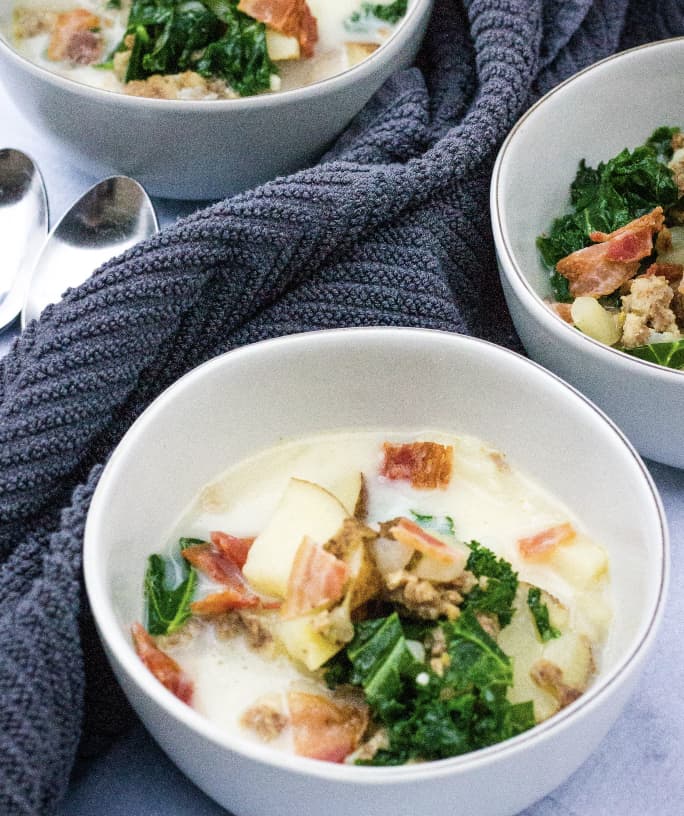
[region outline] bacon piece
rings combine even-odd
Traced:
[[[221,531],[212,531],[210,534],[210,539],[212,543],[218,550],[229,558],[242,570],[246,561],[249,550],[255,539],[252,537],[239,538]]]
[[[182,553],[183,557],[191,564],[204,573],[214,581],[244,592],[251,592],[238,566],[232,559],[221,552],[208,543],[203,543],[183,548]]]
[[[141,624],[136,622],[131,626],[131,631],[135,649],[142,662],[148,669],[166,688],[183,702],[190,705],[194,689],[193,684],[175,660],[158,648],[154,640],[146,631]]]
[[[638,273],[639,261],[651,254],[653,247],[653,234],[663,227],[663,209],[657,206],[653,211],[610,233],[593,232],[589,235],[591,239],[598,242],[574,252],[559,261],[556,265],[557,271],[568,279],[570,292],[574,297],[583,296],[600,297],[611,293]]]
[[[444,446],[434,442],[418,442],[399,444],[385,442],[383,446],[384,459],[381,469],[381,475],[393,480],[404,480],[409,481],[413,487],[429,489],[446,487],[450,481],[453,459],[453,448],[449,446]]]
[[[595,242],[606,242],[629,233],[643,229],[648,229],[651,234],[655,233],[661,230],[664,224],[664,213],[662,207],[658,206],[648,213],[609,233],[594,231],[589,235],[590,239]]]
[[[297,551],[288,580],[285,602],[281,610],[284,617],[289,618],[301,615],[326,603],[333,603],[342,597],[348,576],[348,568],[344,561],[324,549],[308,537],[304,537]]]
[[[284,35],[297,38],[303,55],[307,58],[313,56],[314,46],[318,39],[316,18],[312,14],[305,0],[240,0],[237,6],[239,10]]]
[[[562,319],[569,324],[573,324],[573,321],[571,311],[571,304],[558,302],[553,302],[549,304],[551,309]]]
[[[310,758],[339,763],[358,747],[368,724],[368,710],[366,706],[350,704],[339,704],[324,696],[301,692],[291,691],[287,696],[293,732],[295,753]]]
[[[532,536],[519,539],[517,543],[522,557],[531,561],[542,561],[549,558],[558,546],[569,543],[576,537],[576,532],[572,525],[566,522],[543,530]]]
[[[210,616],[223,614],[234,609],[255,608],[260,606],[260,600],[256,595],[248,594],[232,588],[215,593],[210,594],[203,598],[190,604],[191,613],[202,616]]]
[[[446,564],[455,564],[460,561],[465,567],[464,555],[459,551],[454,550],[441,540],[431,535],[413,521],[403,517],[396,520],[389,529],[389,533],[397,541],[418,551],[431,558]]]
[[[190,604],[190,608],[193,614],[204,616],[220,615],[232,610],[252,608],[269,609],[279,609],[281,605],[281,600],[267,600],[250,592],[247,593],[231,588],[210,594],[201,599]]]
[[[67,59],[80,63],[93,62],[100,57],[101,49],[101,39],[94,32],[101,27],[101,21],[98,16],[83,8],[78,8],[71,11],[58,13],[46,54],[51,61],[61,61]]]

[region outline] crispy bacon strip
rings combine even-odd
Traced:
[[[368,725],[368,708],[360,705],[335,703],[327,697],[303,692],[291,691],[287,696],[293,732],[295,753],[301,756],[332,762],[341,762],[353,751],[357,748]]]
[[[251,592],[244,578],[240,569],[233,559],[227,556],[208,543],[203,543],[184,548],[182,552],[183,557],[196,568],[203,572],[215,582],[223,584],[243,593]]]
[[[453,549],[439,539],[430,534],[413,521],[403,517],[398,519],[389,529],[389,533],[395,540],[420,552],[427,556],[445,564],[455,564],[460,561],[465,566],[464,554]]]
[[[314,46],[318,39],[316,18],[312,14],[305,0],[240,0],[238,6],[239,10],[275,30],[289,36],[297,38],[303,55],[307,58],[313,56]]]
[[[170,691],[182,701],[190,705],[194,689],[193,683],[174,660],[168,655],[158,648],[153,638],[149,635],[141,624],[136,622],[131,626],[131,632],[136,652],[149,671]]]
[[[260,606],[260,600],[256,595],[244,593],[229,587],[228,589],[215,593],[210,594],[201,599],[190,604],[191,613],[202,616],[208,616],[219,615],[235,609],[255,608]]]
[[[204,616],[220,615],[235,609],[257,608],[264,609],[277,609],[281,607],[281,600],[268,600],[251,593],[247,594],[233,588],[229,588],[219,592],[210,594],[199,600],[191,603],[190,608],[193,614]]]
[[[95,61],[99,56],[101,49],[101,42],[94,30],[101,28],[101,21],[98,16],[83,8],[79,8],[58,14],[48,47],[47,55],[50,60],[61,61],[68,58],[75,62],[84,63]]]
[[[333,603],[342,597],[348,576],[348,568],[344,561],[324,549],[306,536],[298,548],[289,577],[285,602],[281,609],[282,615],[287,618],[299,616],[326,603]]]
[[[209,538],[216,549],[228,557],[242,570],[247,559],[248,553],[255,539],[252,537],[239,538],[221,531],[212,531]]]
[[[522,557],[531,561],[543,561],[550,557],[557,547],[570,542],[576,537],[576,532],[572,524],[566,522],[543,530],[532,536],[519,539],[517,543]]]
[[[393,480],[404,480],[409,481],[413,487],[429,489],[446,487],[450,480],[453,461],[453,448],[449,446],[444,446],[434,442],[418,442],[399,444],[385,442],[383,446],[384,459],[381,468],[381,475]]]
[[[640,260],[650,255],[653,249],[653,234],[663,227],[664,219],[662,207],[657,207],[651,212],[610,233],[593,232],[589,235],[591,239],[598,242],[574,252],[559,261],[556,266],[557,271],[568,279],[570,292],[574,297],[583,296],[599,297],[611,293],[637,273]]]

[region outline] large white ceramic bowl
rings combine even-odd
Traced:
[[[518,334],[531,357],[579,388],[613,418],[644,456],[681,468],[684,464],[684,372],[645,362],[597,342],[567,324],[543,303],[551,293],[547,272],[536,249],[535,238],[549,228],[553,219],[569,209],[569,188],[582,157],[592,166],[642,142],[661,124],[684,126],[684,96],[681,79],[684,72],[684,38],[676,38],[632,49],[595,64],[550,91],[517,122],[501,148],[494,169],[491,186],[491,212],[493,231],[503,288]]]
[[[1,32],[9,30],[13,2],[0,3],[0,78],[21,113],[59,142],[74,163],[101,177],[122,173],[138,179],[151,195],[181,199],[218,199],[313,164],[391,74],[411,64],[421,42],[432,7],[432,0],[410,0],[408,11],[391,38],[363,62],[342,73],[300,89],[233,100],[179,101],[140,98],[94,88],[54,74],[28,61],[11,48]]]
[[[588,757],[613,723],[633,689],[662,615],[668,569],[667,533],[661,504],[651,479],[640,458],[614,425],[592,404],[565,383],[532,362],[494,345],[453,334],[407,329],[370,328],[301,334],[248,346],[219,357],[195,369],[164,392],[133,425],[111,457],[95,493],[86,524],[84,562],[88,596],[104,645],[120,682],[143,721],[165,751],[194,782],[237,816],[299,816],[305,812],[341,816],[455,813],[500,816],[516,813],[558,785]],[[374,768],[332,764],[289,755],[230,736],[170,694],[143,666],[131,646],[128,626],[141,617],[143,576],[148,555],[157,550],[174,521],[206,481],[244,457],[288,437],[335,429],[413,429],[429,426],[477,436],[505,452],[511,463],[545,486],[572,509],[592,536],[607,548],[610,557],[615,617],[596,680],[581,698],[545,723],[507,742],[456,758],[402,767]]]

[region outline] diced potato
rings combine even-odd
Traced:
[[[275,61],[296,60],[301,59],[300,46],[297,38],[285,35],[267,26],[266,31],[266,43],[268,54],[271,60]]]
[[[347,42],[345,44],[345,48],[347,56],[348,66],[351,67],[361,62],[373,53],[380,46],[375,43]]]
[[[594,297],[582,296],[575,299],[571,307],[571,314],[574,325],[585,334],[607,345],[613,345],[620,340],[620,332],[616,316],[605,310]]]
[[[304,537],[308,536],[316,543],[323,544],[336,534],[348,516],[347,511],[335,496],[317,484],[293,478],[289,483],[268,525],[256,538],[250,549],[243,571],[246,578],[258,591],[278,597],[285,597],[289,577],[295,556]]]
[[[346,509],[350,517],[356,515],[362,495],[361,496],[364,487],[363,480],[363,476],[361,472],[357,471],[346,475],[337,481],[330,485],[330,491],[340,502]]]
[[[595,669],[590,641],[585,635],[570,631],[565,631],[560,638],[551,640],[546,643],[543,651],[545,659],[557,666],[562,672],[563,683],[582,693],[586,688]]]
[[[608,558],[604,549],[582,535],[578,535],[573,543],[560,547],[553,553],[550,562],[554,569],[566,580],[574,586],[580,589],[587,589],[601,581],[608,574]]]
[[[561,632],[560,636],[544,643],[540,638],[534,618],[527,604],[527,596],[531,584],[520,582],[515,601],[515,613],[510,624],[501,631],[497,640],[499,646],[512,659],[514,680],[513,687],[509,689],[508,698],[515,703],[532,700],[537,721],[543,721],[573,700],[586,689],[594,670],[594,665],[591,642],[587,636],[571,629],[569,610],[550,594],[542,591],[541,601],[548,606],[550,623]]]
[[[279,621],[276,627],[276,636],[290,655],[290,656],[302,662],[311,672],[318,668],[343,647],[343,643],[333,642],[314,629],[312,623],[318,612],[314,612],[294,619]]]
[[[544,645],[539,637],[533,616],[527,605],[527,595],[530,585],[520,582],[515,604],[516,610],[511,623],[502,629],[497,640],[499,647],[512,659],[513,671],[513,685],[508,692],[508,699],[514,703],[533,701],[536,721],[540,722],[559,710],[559,702],[548,690],[541,688],[532,680],[530,669],[543,655]]]

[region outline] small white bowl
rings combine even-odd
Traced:
[[[433,0],[410,0],[407,12],[390,39],[368,58],[340,74],[299,89],[232,100],[165,100],[141,98],[95,88],[52,73],[16,53],[1,33],[10,30],[12,3],[0,4],[0,78],[19,110],[38,127],[55,137],[74,163],[101,177],[122,173],[136,178],[151,195],[179,199],[219,199],[313,164],[392,73],[411,65],[423,37]]]
[[[668,572],[668,541],[663,509],[650,476],[634,449],[598,409],[560,379],[514,353],[482,341],[446,333],[408,329],[374,328],[315,332],[263,342],[222,355],[190,372],[167,390],[137,420],[113,454],[95,492],[85,528],[84,567],[88,597],[110,661],[131,702],[160,746],[201,789],[238,816],[283,816],[324,810],[330,816],[388,813],[399,816],[453,811],[455,801],[461,813],[494,816],[513,815],[557,786],[589,756],[615,720],[632,691],[662,615]],[[395,768],[373,768],[331,764],[289,755],[228,735],[164,689],[140,662],[131,645],[128,627],[142,616],[142,586],[147,556],[158,549],[176,518],[207,481],[244,457],[288,437],[338,429],[416,429],[424,426],[475,435],[505,452],[512,466],[528,474],[576,513],[584,528],[609,551],[615,618],[595,682],[579,700],[534,729],[506,742],[456,758]]]
[[[494,167],[490,202],[494,238],[503,288],[518,333],[530,356],[580,389],[613,418],[645,457],[684,469],[684,372],[642,361],[585,336],[551,311],[543,300],[551,295],[548,275],[535,246],[536,237],[549,229],[554,218],[569,210],[569,189],[582,157],[593,167],[624,149],[642,144],[658,125],[684,126],[681,77],[684,73],[684,37],[648,44],[613,56],[582,71],[549,92],[518,121],[503,144]]]

